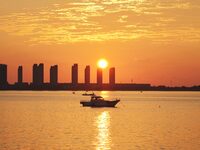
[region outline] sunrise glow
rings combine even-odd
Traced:
[[[105,59],[100,59],[98,62],[98,67],[103,69],[107,68],[108,64],[107,60]]]
[[[64,83],[71,82],[70,73],[71,65],[75,63],[79,63],[80,82],[84,82],[83,70],[86,65],[91,65],[91,78],[92,82],[96,82],[96,67],[102,68],[106,68],[107,62],[96,63],[101,58],[107,58],[110,67],[116,67],[116,82],[129,83],[132,79],[134,83],[150,83],[154,85],[181,86],[191,86],[200,84],[200,65],[199,61],[200,53],[200,24],[199,19],[200,13],[199,9],[200,1],[183,0],[185,1],[175,0],[166,1],[158,0],[154,1],[140,0],[105,0],[101,1],[93,0],[88,1],[76,0],[55,0],[51,1],[45,0],[41,2],[40,0],[29,1],[21,0],[7,0],[1,1],[0,10],[0,56],[1,64],[8,64],[8,83],[15,83],[17,79],[17,71],[18,65],[23,65],[23,70],[24,82],[32,83],[32,67],[33,63],[44,63],[44,81],[49,83],[49,69],[51,65],[58,65],[59,69],[59,74],[58,81]],[[105,82],[108,82],[107,73],[105,70]]]

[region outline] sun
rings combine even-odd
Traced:
[[[99,60],[97,66],[98,64],[98,67],[103,69],[107,67],[108,65],[108,61],[105,59],[101,59]]]

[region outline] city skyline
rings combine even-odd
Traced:
[[[45,65],[42,63],[32,65],[32,82],[25,82],[23,79],[24,75],[23,74],[23,66],[21,65],[18,66],[17,75],[17,80],[14,84],[10,83],[7,79],[8,74],[7,71],[8,66],[5,64],[0,64],[0,90],[37,90],[42,91],[46,90],[48,91],[57,90],[55,91],[62,90],[73,90],[78,91],[82,90],[89,91],[101,90],[114,91],[120,91],[118,90],[125,91],[200,91],[200,85],[194,85],[189,87],[183,86],[171,86],[162,85],[156,86],[149,83],[135,83],[131,82],[127,83],[120,83],[116,82],[116,78],[115,67],[109,67],[109,74],[107,75],[109,79],[108,83],[104,82],[104,76],[106,76],[104,73],[104,69],[107,68],[108,63],[105,59],[101,59],[98,63],[98,67],[96,71],[96,82],[90,82],[90,65],[86,65],[84,71],[84,82],[80,82],[78,74],[79,74],[79,66],[77,62],[71,66],[71,82],[58,82],[58,65],[51,65],[49,69],[49,81],[47,82],[44,81],[44,71]]]
[[[74,84],[81,83],[97,83],[98,85],[98,79],[100,84],[105,83],[132,83],[138,83],[136,84],[144,83],[148,83],[152,85],[154,85],[155,84],[153,84],[149,82],[134,82],[137,81],[132,78],[131,78],[129,82],[123,82],[116,80],[116,72],[115,67],[110,67],[103,69],[96,67],[96,72],[90,65],[86,65],[84,70],[84,66],[82,65],[81,64],[82,68],[78,69],[78,64],[76,63],[71,66],[71,72],[69,67],[68,73],[65,77],[65,81],[61,81],[60,78],[63,78],[62,73],[59,69],[58,65],[52,65],[44,67],[45,63],[41,63],[37,64],[33,64],[31,72],[31,79],[29,75],[30,80],[26,80],[27,78],[24,74],[24,69],[23,65],[19,65],[16,72],[15,77],[13,77],[17,80],[10,81],[9,78],[9,71],[8,73],[9,68],[7,64],[0,64],[0,65],[5,67],[6,73],[4,76],[6,75],[6,79],[9,84],[19,83],[23,80],[24,83],[33,83],[33,80],[40,80],[40,83],[56,83],[54,82],[61,83],[76,83]],[[38,75],[33,75],[37,73],[36,69],[34,74],[34,68],[38,68],[41,72],[42,74],[42,78],[36,79],[37,77],[36,76]],[[156,86],[160,86],[160,85],[173,87],[174,86],[180,86],[173,84],[173,80],[169,80],[170,83],[165,85],[163,84],[155,85]],[[196,86],[200,85],[200,84],[197,83],[193,85],[189,85],[188,87],[192,86]],[[75,77],[72,75],[75,70]],[[179,85],[181,86],[185,86],[186,85],[181,84]],[[73,70],[74,66],[76,68],[73,72]],[[114,78],[111,77],[111,73],[113,77],[114,75]],[[98,76],[99,72],[100,74],[98,78]],[[102,74],[101,76],[101,72],[102,70]],[[3,67],[1,70],[2,71]],[[92,70],[93,72],[90,71]],[[100,72],[97,71],[99,70]]]
[[[23,68],[22,64],[18,66],[17,75],[17,81],[15,81],[15,83],[20,84],[25,83],[29,83],[37,85],[41,85],[45,83],[48,83],[56,85],[57,84],[62,82],[59,82],[58,77],[59,72],[58,71],[58,65],[51,65],[49,69],[49,81],[44,81],[44,71],[45,65],[42,63],[38,63],[40,64],[33,64],[32,69],[32,81],[28,82],[24,81]],[[88,84],[92,83],[96,83],[99,85],[106,83],[103,79],[103,74],[105,75],[103,70],[105,69],[101,68],[97,68],[97,72],[96,77],[97,77],[96,82],[91,82],[90,78],[91,76],[90,69],[90,65],[86,65],[84,75],[84,82],[80,82],[78,74],[79,74],[78,65],[77,63],[76,63],[72,65],[71,70],[71,74],[70,79],[71,77],[71,82],[67,82],[67,83],[71,83],[72,85],[76,85],[80,83]],[[7,69],[8,69],[8,65],[4,64],[0,64],[0,85],[13,84],[9,82],[7,78],[8,74]],[[109,81],[108,83],[113,85],[114,83],[115,85],[115,67],[111,67],[110,69],[109,67],[109,76],[108,74]]]
[[[120,83],[116,82],[116,75],[115,71],[116,71],[115,67],[110,67],[109,69],[109,73],[110,74],[106,75],[105,76],[104,69],[107,68],[107,63],[105,59],[101,59],[98,63],[98,67],[96,71],[96,81],[91,83],[90,76],[91,78],[90,65],[86,65],[85,67],[83,76],[84,76],[85,81],[80,83],[78,73],[79,75],[79,65],[80,64],[76,63],[71,66],[71,82],[59,82],[58,77],[58,65],[51,65],[49,69],[49,81],[44,81],[44,71],[45,65],[42,63],[37,64],[33,64],[32,69],[32,81],[30,82],[25,82],[23,79],[23,66],[19,65],[17,72],[18,73],[17,78],[18,79],[14,84],[10,83],[7,79],[7,70],[8,66],[5,64],[0,64],[0,90],[77,90],[84,90],[88,91],[93,90],[91,91],[98,90],[103,90],[116,91],[120,90],[125,91],[199,91],[200,89],[200,85],[186,86],[171,86],[161,85],[157,86],[153,85],[150,83],[135,83],[131,82],[127,83]],[[108,83],[104,82],[104,77],[106,76],[110,79]]]

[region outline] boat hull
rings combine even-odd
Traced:
[[[81,101],[80,104],[82,104],[83,107],[115,107],[116,105],[120,100],[117,100],[113,101]]]

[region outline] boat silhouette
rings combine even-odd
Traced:
[[[94,92],[92,93],[88,93],[86,92],[81,95],[86,96],[95,96]]]
[[[91,96],[91,97],[90,101],[81,101],[80,104],[82,104],[83,107],[115,107],[118,102],[120,102],[120,99],[110,100],[105,100],[102,96],[98,96],[95,95]]]

